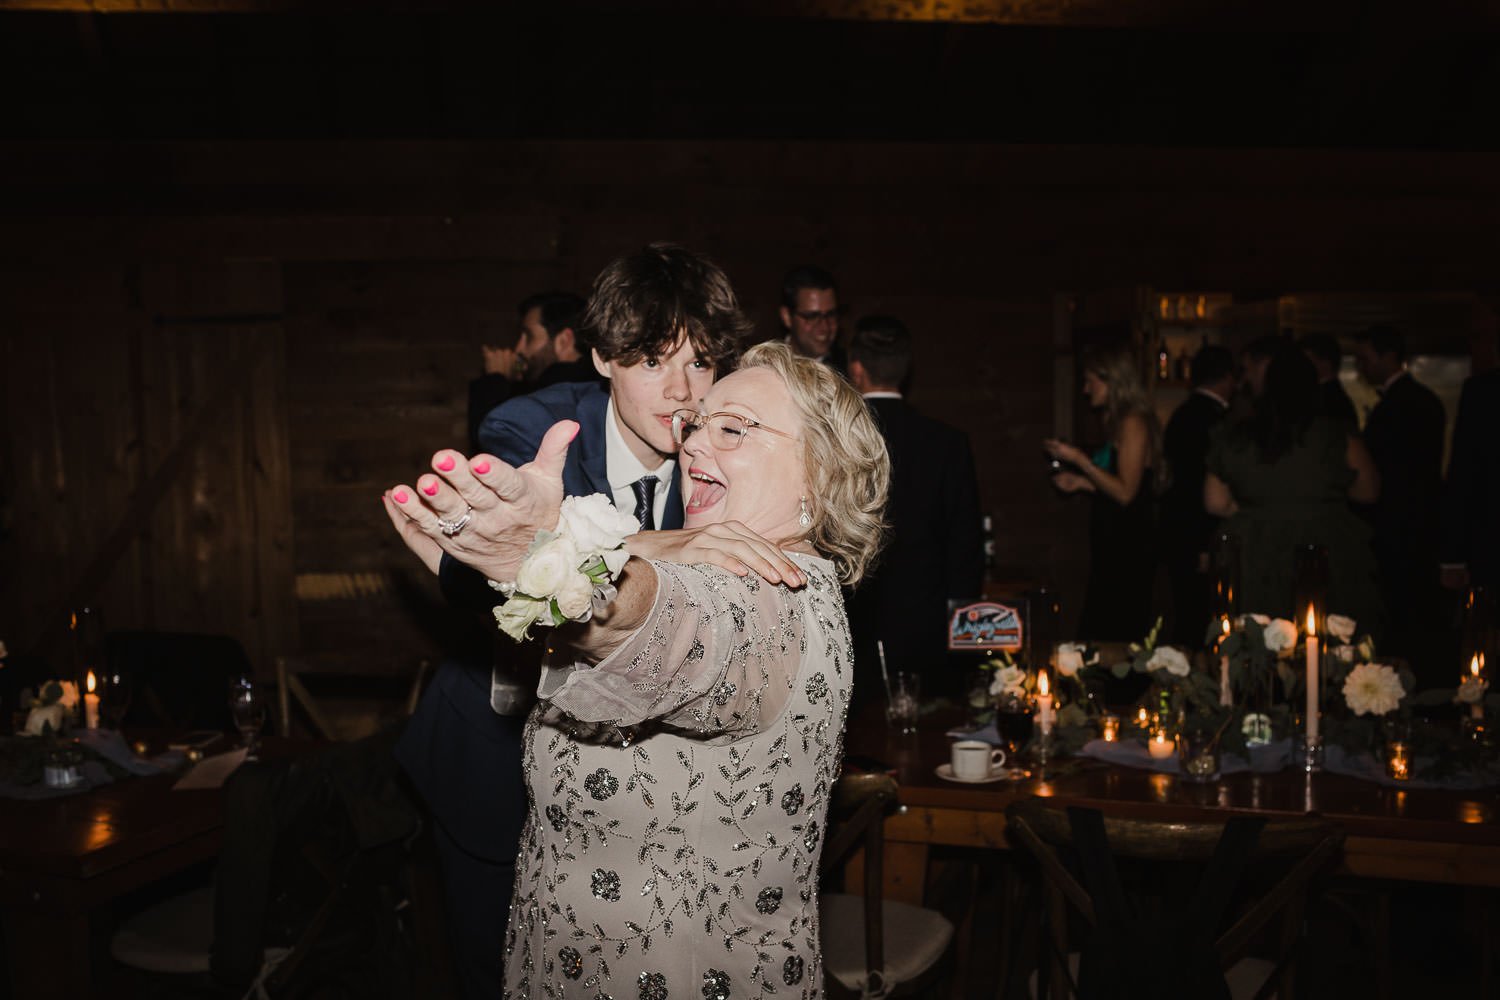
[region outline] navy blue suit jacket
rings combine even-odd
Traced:
[[[397,747],[397,755],[436,819],[466,852],[497,864],[513,864],[528,803],[520,758],[524,718],[497,715],[490,707],[491,665],[446,661],[439,668]],[[577,420],[581,429],[570,447],[563,473],[564,495],[579,496],[600,492],[613,499],[607,479],[606,447],[607,387],[596,383],[563,383],[510,400],[493,410],[480,425],[479,442],[485,451],[516,467],[532,460],[546,431],[560,420]],[[481,574],[444,555],[439,573],[443,589],[452,603],[486,613],[500,600]],[[683,518],[679,477],[672,476],[661,528],[680,528]]]

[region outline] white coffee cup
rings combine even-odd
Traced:
[[[982,741],[970,740],[962,740],[954,743],[951,749],[951,765],[954,777],[965,780],[981,780],[990,777],[996,769],[1002,766],[1006,759],[1005,751]]]

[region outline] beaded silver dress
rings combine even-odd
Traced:
[[[528,721],[523,752],[531,805],[520,848],[506,943],[505,997],[511,999],[670,1000],[822,996],[816,880],[830,788],[838,773],[851,679],[850,636],[833,565],[824,559],[795,555],[810,583],[798,591],[709,566],[654,563],[659,583],[653,607],[644,625],[599,665],[543,669],[539,704]]]

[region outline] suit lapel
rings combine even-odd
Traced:
[[[597,492],[605,494],[613,503],[613,494],[607,478],[606,446],[607,436],[606,429],[608,393],[603,387],[592,386],[581,398],[577,410],[580,432],[567,462],[574,482],[565,483],[565,488],[570,495],[586,496]]]

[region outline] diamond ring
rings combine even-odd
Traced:
[[[472,507],[468,507],[464,513],[458,518],[451,520],[438,519],[437,524],[443,535],[450,538],[459,534],[471,519]]]

